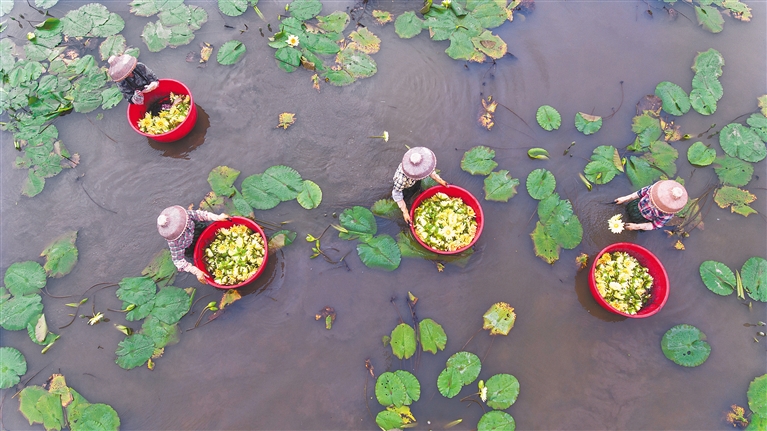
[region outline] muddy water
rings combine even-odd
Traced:
[[[137,275],[165,244],[153,226],[157,214],[167,205],[198,203],[210,188],[205,178],[215,166],[225,165],[242,171],[241,179],[277,164],[287,164],[323,188],[323,204],[310,212],[291,201],[256,216],[299,232],[297,241],[271,259],[265,276],[246,289],[246,296],[215,321],[181,335],[180,343],[168,347],[154,369],[123,370],[114,364],[116,346],[123,337],[111,324],[124,322],[119,314],[107,312],[112,322],[89,327],[79,318],[45,356],[24,332],[0,332],[3,346],[18,347],[27,358],[32,385],[59,371],[87,400],[112,404],[126,429],[377,429],[373,417],[380,411],[364,363],[369,358],[377,373],[398,369],[414,371],[422,385],[421,399],[411,407],[421,429],[439,429],[449,422],[464,419],[455,429],[474,429],[483,411],[476,405],[459,401],[474,390],[465,387],[457,398],[444,399],[434,384],[448,357],[463,347],[483,358],[482,380],[500,372],[516,375],[522,388],[517,402],[508,410],[520,429],[726,429],[722,417],[731,404],[745,405],[748,382],[765,372],[765,339],[754,344],[755,329],[742,324],[767,319],[764,305],[756,302],[751,310],[734,297],[720,298],[704,288],[697,273],[700,262],[714,258],[738,269],[750,256],[766,256],[764,217],[755,215],[745,218],[714,207],[707,215],[704,231],[695,231],[679,252],[663,232],[612,235],[603,224],[617,209],[601,203],[632,191],[625,175],[589,193],[577,179],[594,147],[608,144],[623,149],[633,138],[630,126],[636,102],[666,79],[689,89],[695,53],[716,47],[725,58],[723,99],[711,118],[691,113],[679,119],[683,133],[698,134],[716,122],[717,128],[756,108],[756,98],[766,92],[766,4],[753,2],[754,19],[744,24],[727,17],[723,33],[712,35],[681,15],[674,22],[659,8],[648,14],[644,2],[538,2],[534,12],[496,30],[514,54],[492,66],[456,62],[443,53],[448,42],[432,42],[425,33],[406,41],[395,36],[392,24],[380,28],[371,21],[371,8],[400,12],[419,8],[421,2],[371,2],[361,22],[382,38],[377,75],[340,89],[324,84],[320,93],[311,88],[310,73],[300,70],[289,75],[279,70],[257,27],[270,34],[252,12],[237,18],[223,18],[212,2],[202,2],[210,17],[191,45],[152,54],[139,39],[146,20],[129,14],[127,4],[107,3],[125,18],[128,43],[142,48],[141,59],[162,76],[181,80],[191,88],[201,114],[193,135],[176,145],[158,144],[136,135],[125,122],[124,104],[103,116],[74,114],[55,122],[67,147],[81,155],[81,166],[48,181],[42,194],[31,199],[18,195],[27,172],[10,169],[15,156],[8,133],[2,136],[2,266],[35,258],[54,236],[78,229],[79,262],[70,275],[47,283],[51,295],[79,295],[92,285]],[[348,271],[314,258],[303,236],[321,233],[345,207],[370,204],[389,193],[391,175],[407,146],[426,145],[435,151],[443,178],[482,196],[482,178],[459,170],[462,153],[477,144],[494,147],[499,167],[523,181],[531,170],[544,166],[556,175],[560,195],[571,200],[585,228],[583,243],[551,266],[534,256],[529,235],[535,225],[536,202],[522,188],[508,203],[483,202],[487,223],[468,267],[447,266],[441,274],[431,262],[405,258],[395,272],[366,269],[355,255],[355,243],[340,240],[330,230],[321,245],[347,255]],[[589,295],[585,271],[577,272],[574,258],[582,252],[592,255],[618,239],[636,242],[657,253],[671,276],[671,295],[662,312],[648,319],[624,320],[601,311]],[[423,355],[418,363],[395,359],[381,341],[407,312],[404,300],[409,290],[419,297],[417,316],[440,322],[449,336],[446,351]],[[704,365],[687,370],[666,360],[658,346],[664,332],[680,322],[695,325],[707,335],[713,351]],[[248,52],[238,65],[197,67],[184,59],[202,40],[217,46],[235,37],[245,42]],[[510,302],[519,316],[510,335],[494,340],[479,330],[484,312],[496,301]],[[678,169],[694,196],[716,180],[711,168],[693,170],[684,157],[688,143],[679,143]],[[534,112],[542,103],[556,107],[564,118],[561,130],[546,133],[535,124]],[[183,274],[175,285],[198,287],[198,297],[207,295],[180,324],[191,329],[203,305],[221,294]],[[574,130],[572,118],[579,111],[610,117],[598,133],[587,137]],[[3,391],[2,424],[7,429],[29,429],[9,391]],[[67,300],[44,297],[45,313],[52,328],[69,323]],[[489,96],[501,103],[491,132],[477,125],[481,98]],[[764,160],[748,188],[757,195],[756,210],[767,215]],[[112,287],[95,294],[96,309],[120,308]],[[313,316],[326,305],[334,308],[338,316],[330,332]],[[547,147],[553,156],[550,161],[531,161],[525,151],[533,146]],[[280,112],[296,112],[297,122],[286,131],[275,127]],[[267,17],[276,17],[285,4],[263,1],[258,5]],[[352,1],[326,2],[323,14],[352,7]],[[392,221],[379,220],[379,231],[393,235],[403,228]],[[58,16],[80,3],[61,2],[51,13]],[[367,138],[388,130],[390,141]],[[679,11],[694,21],[694,12],[685,5]]]

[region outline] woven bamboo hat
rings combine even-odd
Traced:
[[[176,205],[164,209],[158,217],[157,220],[157,227],[160,234],[168,240],[175,240],[183,233],[188,221],[188,215],[186,210],[182,206]]]
[[[402,164],[403,172],[409,177],[418,180],[425,178],[433,172],[436,166],[436,156],[431,150],[425,147],[413,147],[404,154]]]
[[[671,180],[663,180],[657,182],[651,187],[650,194],[651,203],[658,209],[666,213],[674,214],[684,208],[688,200],[688,194],[685,188],[678,182]]]
[[[124,79],[135,69],[137,62],[136,58],[127,54],[123,54],[118,56],[110,56],[108,60],[109,65],[108,73],[111,79],[116,82],[122,81]]]

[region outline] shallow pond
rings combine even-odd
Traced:
[[[30,384],[40,385],[55,371],[88,400],[112,405],[120,416],[123,429],[378,429],[373,418],[380,410],[365,362],[369,358],[376,375],[401,368],[415,373],[421,383],[421,399],[411,407],[420,429],[440,429],[459,418],[464,421],[453,429],[474,429],[483,412],[477,404],[459,400],[475,391],[473,383],[452,400],[441,396],[435,382],[448,357],[464,347],[483,358],[480,380],[501,372],[515,375],[520,383],[520,398],[508,410],[520,429],[726,429],[723,417],[731,404],[746,406],[748,382],[765,373],[767,338],[755,344],[756,329],[743,324],[767,320],[765,304],[714,295],[702,283],[697,269],[703,260],[717,260],[737,269],[751,256],[766,256],[765,161],[758,162],[749,189],[759,198],[752,206],[760,213],[746,218],[714,206],[705,216],[705,230],[694,230],[681,252],[664,232],[610,234],[604,224],[616,208],[602,203],[633,191],[625,174],[589,192],[578,178],[596,145],[612,145],[622,150],[635,139],[630,127],[636,103],[664,80],[689,88],[695,54],[713,47],[724,55],[723,97],[711,118],[692,112],[678,119],[682,132],[697,135],[716,123],[714,130],[756,109],[756,98],[767,92],[767,5],[750,1],[754,16],[749,24],[726,18],[724,31],[714,35],[697,26],[692,8],[681,4],[676,21],[654,3],[651,15],[645,2],[536,1],[535,10],[493,30],[507,42],[511,54],[493,65],[458,62],[443,53],[449,43],[431,41],[425,32],[412,39],[399,39],[391,23],[381,28],[370,16],[374,8],[398,14],[421,7],[421,2],[369,1],[360,22],[382,39],[375,76],[341,88],[322,83],[320,93],[312,88],[311,73],[302,69],[288,75],[279,68],[259,29],[269,36],[268,26],[251,11],[235,19],[221,15],[213,2],[187,2],[205,7],[210,17],[190,45],[151,54],[139,37],[147,19],[129,14],[127,2],[104,2],[125,19],[127,44],[141,48],[141,59],[162,77],[176,78],[190,86],[201,115],[191,136],[174,144],[159,144],[136,134],[125,121],[125,102],[98,118],[97,113],[68,115],[55,122],[68,149],[81,155],[81,165],[48,181],[42,194],[30,199],[19,194],[27,171],[11,169],[15,156],[10,133],[1,133],[1,267],[36,258],[51,240],[66,231],[78,230],[79,262],[68,276],[47,282],[51,295],[77,297],[94,285],[136,276],[166,244],[153,223],[165,206],[197,204],[210,189],[207,173],[222,164],[243,172],[238,180],[282,163],[323,188],[322,205],[308,212],[292,200],[255,216],[299,233],[295,242],[275,254],[264,276],[243,291],[247,294],[211,323],[181,334],[179,343],[168,347],[152,372],[145,367],[126,371],[114,364],[117,345],[124,337],[112,323],[126,324],[121,313],[105,312],[112,322],[89,326],[78,318],[44,356],[24,331],[0,331],[3,346],[17,347],[27,358]],[[393,273],[364,267],[354,250],[356,242],[340,240],[331,228],[322,239],[322,247],[346,255],[347,269],[313,258],[306,234],[319,235],[347,207],[370,204],[391,194],[391,177],[407,146],[426,145],[435,151],[443,178],[482,197],[483,178],[460,170],[462,154],[477,144],[495,148],[498,165],[523,183],[508,203],[482,201],[487,224],[467,267],[448,265],[440,273],[432,262],[407,257]],[[575,257],[582,252],[592,257],[604,246],[620,240],[642,244],[660,257],[670,275],[671,293],[666,306],[652,318],[623,320],[600,309],[588,292],[587,271],[577,271]],[[523,182],[531,170],[543,167],[555,173],[559,195],[570,200],[585,229],[582,243],[551,266],[534,255],[531,239],[537,202],[526,193]],[[409,291],[418,297],[418,318],[432,318],[444,326],[448,339],[445,351],[401,362],[381,342],[408,312],[405,300]],[[713,351],[702,367],[684,368],[664,358],[659,341],[668,328],[685,322],[705,332]],[[216,47],[235,37],[245,43],[248,52],[235,66],[219,66],[213,57],[204,69],[184,60],[203,40]],[[517,312],[516,325],[506,337],[477,333],[489,306],[507,301]],[[695,169],[684,158],[689,142],[677,142],[679,174],[695,197],[717,180],[711,168]],[[207,295],[181,322],[182,330],[192,328],[204,304],[222,294],[187,274],[177,277],[176,287],[197,287],[197,298]],[[9,429],[29,429],[11,389],[2,391],[2,427]],[[43,298],[49,326],[56,329],[70,321],[69,299]],[[572,119],[578,111],[609,117],[598,133],[587,137],[575,130]],[[536,124],[535,110],[546,103],[558,109],[564,119],[561,129],[547,133]],[[492,131],[477,124],[483,96],[500,102]],[[274,30],[285,3],[262,0],[258,5]],[[96,310],[120,309],[113,287],[95,294]],[[338,315],[330,331],[314,317],[325,306],[333,307]],[[531,146],[548,148],[552,160],[530,160],[525,153]],[[379,231],[395,236],[404,224],[378,218]],[[354,1],[325,2],[322,14],[353,8]],[[276,127],[280,112],[295,112],[297,120],[288,130]],[[82,3],[62,1],[50,11],[57,18]],[[7,31],[21,38],[27,32],[12,24]],[[389,142],[370,137],[387,130]],[[699,139],[718,148],[717,137]]]

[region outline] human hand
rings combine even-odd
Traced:
[[[138,90],[136,90],[133,95],[131,99],[132,100],[133,104],[142,105],[144,104],[144,97],[142,92]]]
[[[445,187],[449,187],[450,184],[443,180],[440,183],[441,185]]]
[[[225,213],[223,213],[219,215],[217,221],[222,221],[231,220],[231,216]]]
[[[152,91],[156,89],[159,85],[158,81],[154,81],[144,87],[143,93],[147,93]]]
[[[196,267],[192,267],[190,272],[195,275],[199,282],[203,284],[207,284],[207,279],[205,274],[203,271]]]
[[[630,201],[631,199],[631,195],[627,195],[629,196],[618,197],[620,198],[615,199],[614,203],[617,204],[624,204]]]
[[[409,225],[412,223],[412,220],[408,212],[402,211],[403,217],[406,223]]]

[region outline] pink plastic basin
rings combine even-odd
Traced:
[[[268,253],[268,239],[260,226],[250,219],[243,217],[233,216],[231,220],[219,221],[215,221],[203,230],[195,246],[193,258],[194,265],[205,273],[208,284],[221,289],[231,289],[238,288],[252,282],[263,273],[267,263]],[[253,275],[246,280],[238,284],[232,285],[222,285],[215,282],[208,271],[204,261],[204,251],[213,240],[217,231],[223,228],[228,228],[235,225],[245,225],[252,230],[260,234],[264,243],[264,258],[262,264]]]
[[[159,79],[159,86],[153,91],[144,95],[144,105],[129,104],[127,111],[127,119],[132,128],[139,134],[160,142],[172,142],[180,139],[184,137],[194,128],[197,117],[197,112],[193,97],[190,90],[182,83],[178,81],[170,79]],[[171,92],[175,94],[190,95],[190,108],[186,119],[174,129],[166,133],[155,135],[142,132],[138,127],[138,121],[143,118],[149,106],[154,102],[168,96]]]
[[[669,292],[669,282],[667,273],[661,262],[655,255],[645,248],[635,244],[622,242],[624,243],[616,243],[608,246],[598,253],[592,263],[589,275],[589,283],[591,292],[597,303],[607,310],[619,315],[631,318],[645,318],[651,316],[659,311],[665,304],[668,298]],[[653,278],[653,283],[651,290],[650,302],[640,309],[637,313],[633,315],[622,312],[616,309],[606,302],[601,296],[596,286],[595,279],[595,273],[596,265],[599,259],[604,254],[618,251],[625,252],[638,260],[640,264],[647,268],[649,273]]]
[[[435,253],[446,255],[457,254],[466,250],[474,245],[482,232],[484,221],[483,211],[478,200],[468,191],[460,187],[453,185],[444,186],[436,185],[421,193],[415,200],[410,211],[410,215],[413,222],[410,227],[414,237],[423,247]],[[464,203],[471,207],[474,211],[476,216],[477,228],[475,235],[472,241],[466,246],[453,251],[445,251],[433,248],[422,241],[416,232],[414,227],[415,211],[421,203],[423,201],[433,196],[440,191],[451,197],[457,197],[462,199]]]

